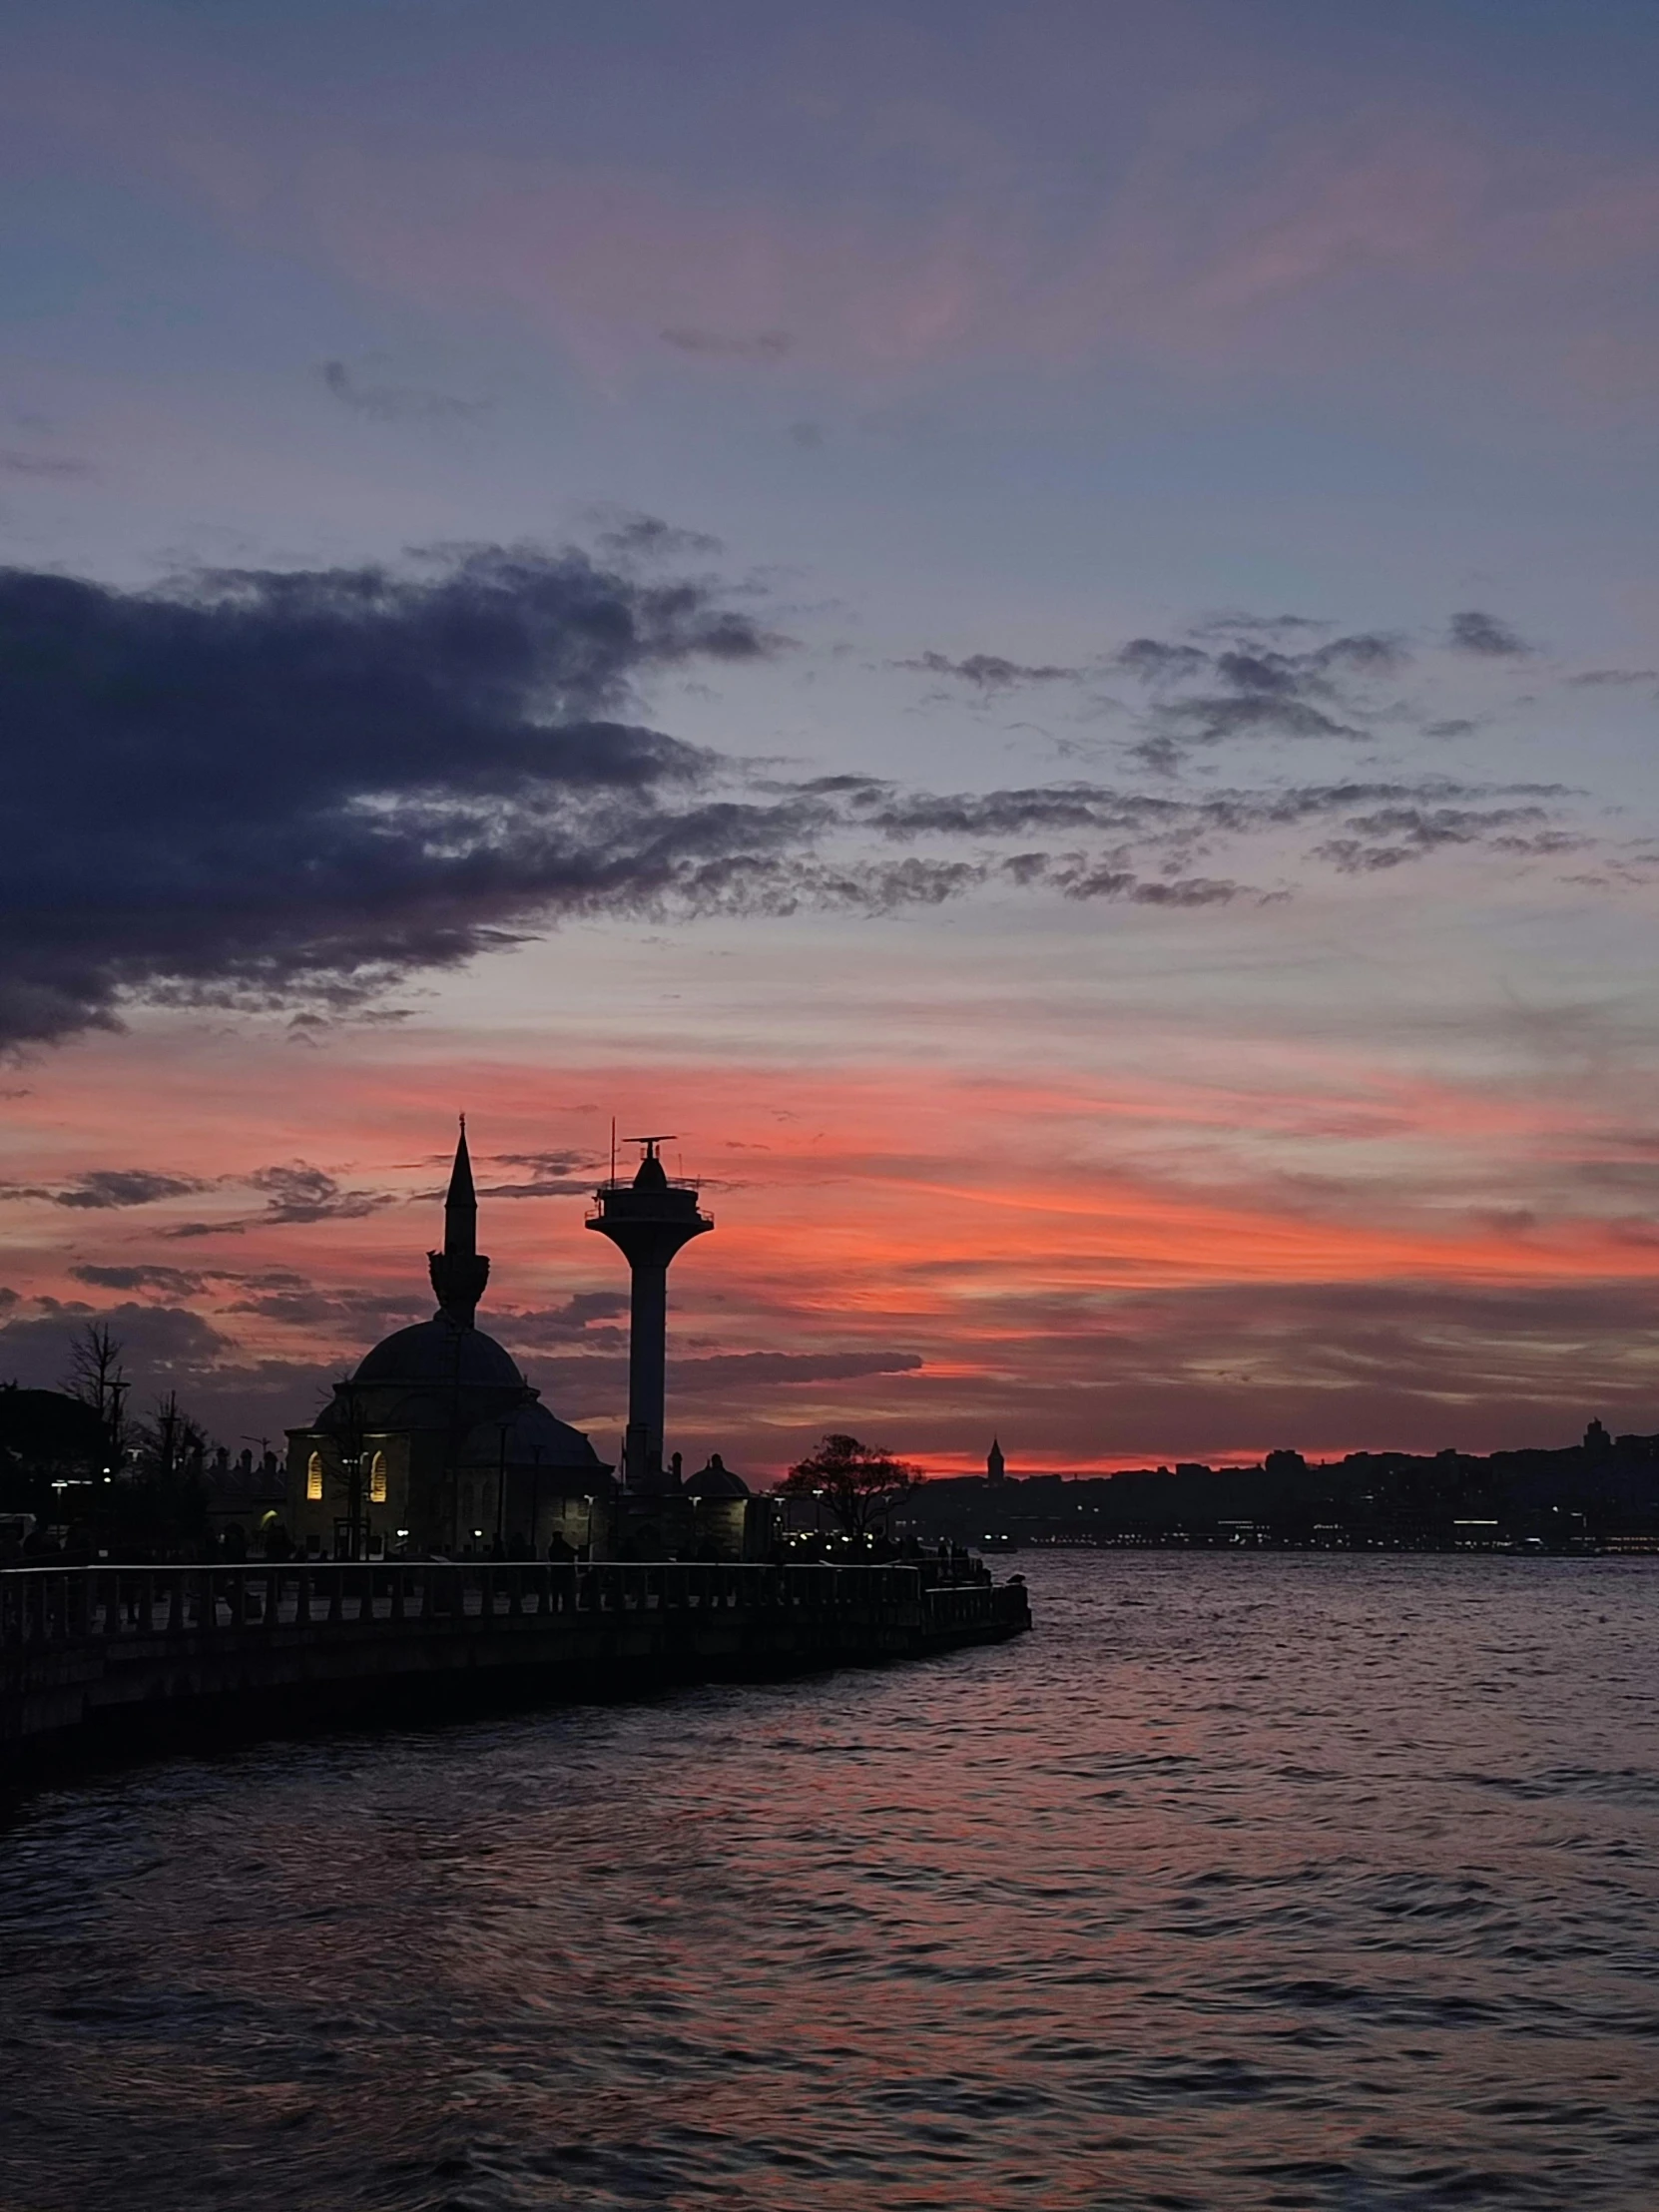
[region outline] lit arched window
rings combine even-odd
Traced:
[[[370,1470],[369,1497],[372,1503],[385,1503],[387,1495],[387,1467],[383,1450],[377,1450],[373,1453]]]
[[[313,1450],[308,1457],[306,1476],[306,1501],[319,1501],[323,1494],[323,1465],[319,1452]]]

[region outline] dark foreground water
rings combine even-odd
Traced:
[[[1041,1628],[1030,1640],[907,1668],[414,1734],[265,1748],[219,1763],[178,1762],[32,1799],[0,1829],[0,2202],[8,2212],[193,2212],[196,2207],[721,2207],[723,2212],[1002,2212],[1002,2208],[1512,2207],[1650,2212],[1659,2190],[1659,1563],[1074,1554],[1027,1559]]]

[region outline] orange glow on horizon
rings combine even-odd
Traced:
[[[989,1404],[1040,1375],[1069,1389],[1104,1374],[1160,1373],[1163,1301],[1192,1295],[1401,1286],[1463,1294],[1654,1282],[1655,1249],[1614,1214],[1593,1212],[1594,1179],[1566,1184],[1552,1206],[1516,1207],[1514,1185],[1618,1154],[1589,1100],[1497,1095],[1352,1069],[1344,1100],[1335,1056],[1320,1056],[1327,1137],[1308,1136],[1308,1099],[1249,1085],[1009,1081],[972,1072],[733,1066],[717,1059],[651,1070],[595,1059],[547,1065],[545,1043],[467,1054],[464,1077],[426,1040],[372,1033],[335,1067],[299,1047],[233,1048],[200,1035],[142,1055],[147,1114],[142,1140],[124,1128],[136,1046],[112,1041],[49,1067],[8,1131],[7,1178],[47,1191],[89,1165],[140,1165],[202,1186],[167,1204],[105,1213],[16,1198],[7,1210],[8,1278],[23,1295],[101,1303],[72,1266],[167,1267],[198,1287],[134,1295],[194,1306],[249,1359],[342,1365],[393,1321],[283,1303],[282,1282],[426,1307],[425,1267],[458,1110],[466,1108],[492,1276],[482,1318],[555,1311],[576,1294],[622,1296],[625,1271],[581,1226],[585,1191],[607,1165],[610,1121],[678,1129],[669,1164],[701,1175],[718,1231],[675,1267],[673,1347],[682,1362],[780,1352],[829,1363],[823,1382],[793,1384],[757,1421],[843,1422],[890,1423],[925,1382],[929,1403]],[[317,1166],[361,1209],[281,1221],[249,1176],[283,1160]],[[1030,1469],[1110,1471],[1172,1454],[1102,1449],[1080,1434],[1081,1450],[1045,1442]],[[578,1327],[533,1340],[560,1375],[560,1399],[586,1389],[569,1365],[606,1341]],[[837,1384],[834,1365],[868,1349],[906,1361]],[[1182,1367],[1225,1387],[1238,1355],[1194,1367]],[[558,1196],[490,1196],[549,1183],[574,1186]],[[1246,1365],[1273,1375],[1280,1354],[1259,1348]],[[922,1453],[971,1471],[973,1453]],[[1234,1432],[1223,1457],[1260,1456]],[[615,1417],[614,1382],[601,1405],[583,1417]]]

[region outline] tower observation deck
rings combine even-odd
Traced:
[[[715,1221],[702,1211],[697,1181],[667,1176],[657,1149],[669,1138],[656,1136],[633,1139],[642,1146],[642,1160],[633,1178],[613,1177],[599,1185],[584,1226],[608,1237],[628,1260],[631,1270],[630,1398],[624,1453],[624,1481],[631,1490],[659,1490],[672,1486],[663,1466],[666,1348],[666,1291],[668,1266],[686,1243],[713,1230]]]

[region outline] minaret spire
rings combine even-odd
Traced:
[[[445,1256],[475,1256],[477,1204],[466,1137],[465,1117],[463,1113],[459,1118],[459,1136],[445,1203]]]
[[[456,1327],[467,1329],[474,1325],[474,1314],[488,1280],[489,1260],[476,1250],[477,1205],[463,1113],[445,1205],[445,1230],[443,1250],[428,1254],[431,1281],[441,1311]]]

